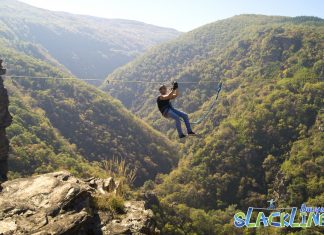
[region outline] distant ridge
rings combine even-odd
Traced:
[[[83,78],[87,77],[104,78],[116,68],[130,61],[150,47],[177,37],[181,33],[173,29],[160,27],[136,21],[117,19],[108,19],[83,15],[78,15],[62,12],[58,12],[41,9],[15,0],[0,0],[0,37],[9,41],[18,40],[25,50],[40,58],[57,66],[63,66],[76,76]]]

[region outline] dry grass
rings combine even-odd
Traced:
[[[120,160],[117,158],[107,160],[103,161],[103,167],[109,176],[111,176],[118,180],[120,183],[125,184],[132,186],[136,178],[137,170],[138,169],[130,169],[130,165],[126,164],[125,160]]]
[[[124,200],[121,196],[115,195],[98,195],[93,197],[93,201],[95,208],[99,209],[100,210],[113,212],[111,213],[115,214],[119,214],[124,213],[125,208],[124,204]]]

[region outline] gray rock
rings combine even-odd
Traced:
[[[88,182],[90,186],[102,194],[107,194],[112,193],[114,192],[116,188],[116,184],[114,179],[111,177],[110,177],[106,179],[93,178],[95,177],[85,180],[85,182]]]
[[[6,71],[2,66],[2,61],[0,58],[0,183],[7,180],[8,164],[7,160],[8,158],[9,147],[9,143],[7,138],[5,129],[10,125],[12,121],[12,117],[10,114],[8,110],[9,103],[7,91],[4,87],[3,80],[1,76],[1,75],[5,75]],[[0,188],[1,190],[1,185]]]
[[[75,178],[67,172],[57,172],[42,175],[8,181],[2,184],[3,189],[0,195],[0,234],[6,235],[21,234],[35,234],[39,235],[48,234],[72,234],[76,235],[97,234],[158,234],[153,217],[152,211],[145,208],[145,201],[131,201],[125,202],[125,214],[114,215],[108,211],[99,211],[91,204],[93,195],[102,194],[103,188],[109,188],[113,179],[104,180],[96,179],[94,180],[104,187],[99,187],[91,181],[85,181]],[[109,196],[106,191],[103,192]]]
[[[150,210],[145,209],[145,201],[130,201],[125,203],[125,208],[126,214],[117,220],[113,220],[109,223],[103,227],[103,230],[108,232],[105,234],[158,234],[158,231],[155,231],[155,223],[152,219],[154,213]]]
[[[65,172],[58,172],[29,178],[17,179],[12,181],[8,181],[2,184],[3,189],[0,195],[0,220],[7,222],[0,227],[0,233],[9,234],[41,234],[45,232],[48,234],[63,234],[73,229],[77,229],[85,223],[90,217],[86,210],[89,206],[90,188],[86,183],[83,183]]]

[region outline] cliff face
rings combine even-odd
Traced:
[[[9,101],[7,91],[4,87],[2,76],[7,72],[2,66],[2,62],[0,59],[0,184],[0,234],[6,235],[25,234],[88,235],[135,234],[143,234],[152,235],[159,234],[154,220],[152,211],[146,208],[146,203],[143,201],[128,201],[124,203],[122,212],[111,211],[106,208],[99,208],[95,202],[95,197],[102,196],[106,200],[119,194],[120,187],[112,178],[106,179],[100,179],[94,178],[87,180],[82,180],[74,177],[67,172],[59,172],[47,174],[7,181],[9,141],[6,136],[6,128],[12,123],[12,117],[8,111]]]
[[[21,234],[92,235],[133,234],[138,234],[156,235],[160,233],[156,228],[153,218],[153,212],[146,208],[146,203],[143,201],[125,201],[123,212],[113,212],[109,210],[99,209],[93,202],[94,197],[100,195],[104,195],[107,200],[118,192],[118,185],[113,178],[82,180],[74,177],[67,172],[57,172],[25,178],[8,181],[2,184],[3,189],[0,193],[0,234],[8,235]]]
[[[5,75],[6,71],[2,66],[2,60],[0,60],[0,183],[7,180],[8,163],[7,163],[9,147],[9,142],[6,136],[6,133],[5,128],[9,126],[12,122],[12,118],[8,110],[9,102],[8,98],[7,91],[4,87],[3,82],[1,75]]]

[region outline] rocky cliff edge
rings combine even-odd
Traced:
[[[115,181],[111,178],[105,179],[98,179],[82,180],[77,178],[66,172],[57,172],[25,178],[21,178],[6,182],[2,184],[2,189],[0,193],[0,235],[33,234],[37,235],[50,234],[79,235],[102,234],[159,234],[159,231],[156,229],[152,211],[146,208],[144,201],[126,201],[124,204],[124,212],[120,214],[115,214],[109,211],[102,211],[96,208],[93,203],[93,197],[98,194],[112,196],[117,190]]]

